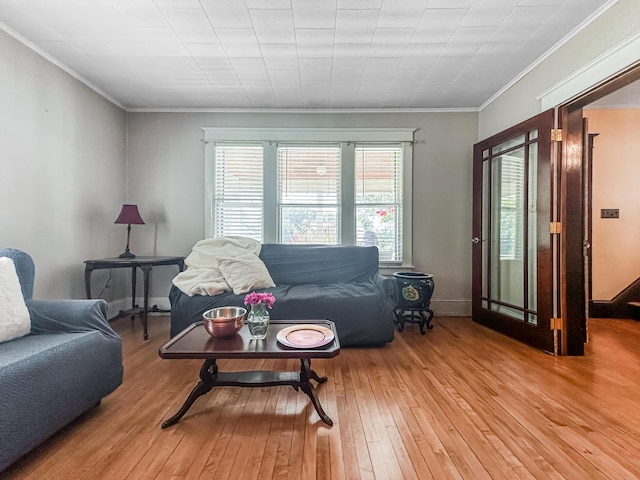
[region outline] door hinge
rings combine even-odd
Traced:
[[[554,141],[561,142],[562,140],[562,129],[552,129],[551,132],[551,140]]]
[[[561,234],[562,232],[562,223],[560,222],[550,222],[550,234]]]
[[[558,330],[562,331],[563,329],[563,323],[562,318],[550,318],[550,329],[553,330]]]

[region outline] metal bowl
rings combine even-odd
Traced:
[[[208,310],[203,315],[203,320],[206,331],[214,338],[226,338],[231,337],[237,333],[243,326],[247,310],[242,307],[221,307]]]

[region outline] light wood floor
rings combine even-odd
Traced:
[[[149,341],[143,341],[139,323],[123,318],[113,324],[124,340],[125,379],[123,385],[94,409],[0,475],[8,479],[286,479],[438,479],[631,479],[640,477],[640,322],[617,320],[590,320],[591,341],[585,357],[554,357],[529,348],[463,318],[435,318],[435,328],[422,337],[412,324],[384,349],[345,349],[334,359],[313,362],[315,370],[330,377],[318,390],[322,404],[335,423],[331,429],[322,423],[305,395],[287,387],[245,389],[224,387],[200,398],[178,424],[162,431],[159,424],[178,409],[197,380],[200,361],[159,359],[157,350],[168,338],[168,317],[152,317]],[[298,369],[296,361],[219,361],[224,370],[272,369]]]

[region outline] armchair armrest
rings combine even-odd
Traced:
[[[73,333],[97,330],[107,337],[118,339],[120,338],[111,327],[107,320],[107,303],[103,300],[42,300],[38,299],[26,302],[31,318],[31,333],[35,334],[56,333]]]

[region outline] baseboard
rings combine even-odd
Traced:
[[[435,316],[471,317],[471,300],[461,299],[445,299],[431,298],[430,307],[434,312]]]
[[[471,317],[471,300],[459,299],[443,299],[431,298],[430,307],[434,312],[434,316]],[[126,298],[113,301],[108,303],[108,318],[112,319],[118,316],[120,312],[131,308],[132,303],[130,298]],[[149,307],[156,305],[159,309],[166,310],[170,310],[170,303],[168,297],[149,297]],[[140,306],[143,304],[143,297],[137,297],[136,304]]]

